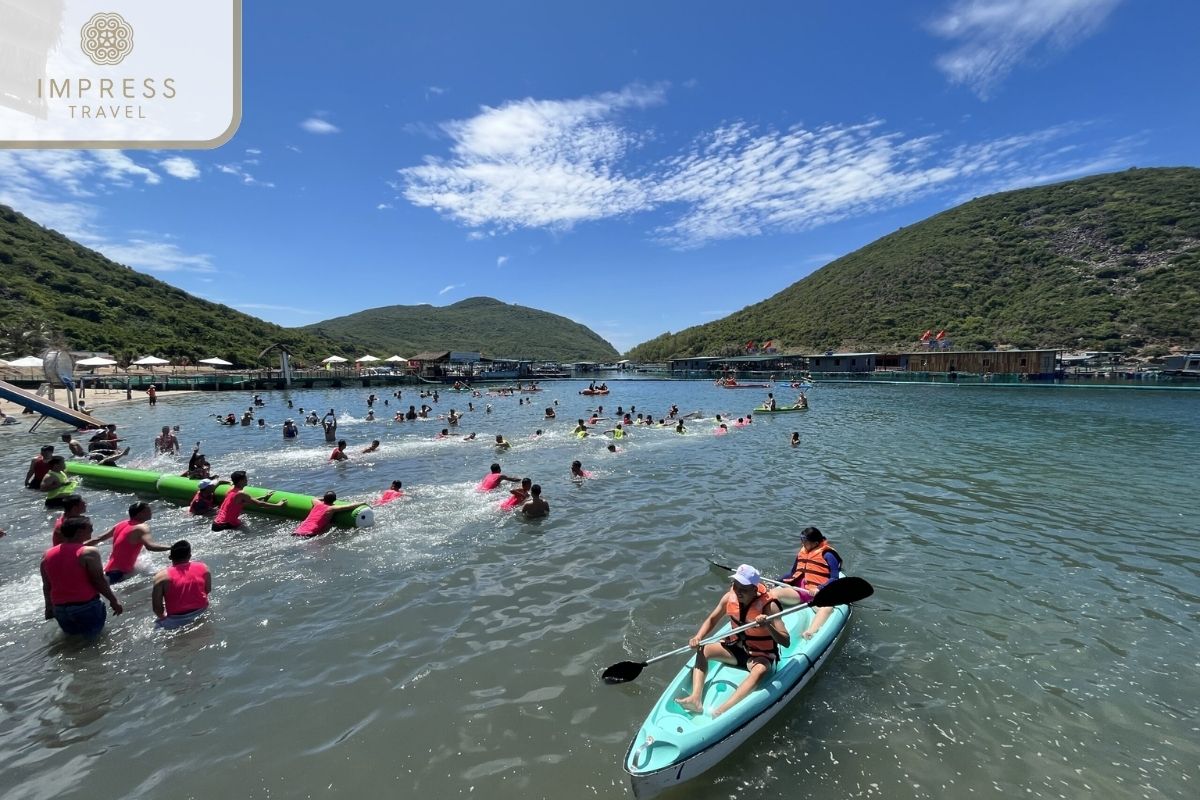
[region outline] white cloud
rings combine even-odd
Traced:
[[[442,95],[448,91],[446,88],[438,86],[428,86],[426,92],[427,97],[430,95]]]
[[[502,255],[497,258],[496,264],[498,268],[504,266],[509,260],[509,256],[505,255]]]
[[[452,143],[449,159],[427,158],[425,165],[399,170],[404,182],[403,195],[415,205],[432,208],[471,227],[494,226],[507,230],[522,227],[569,228],[577,223],[645,209],[651,204],[642,181],[620,174],[616,163],[640,140],[612,120],[621,111],[662,103],[665,91],[660,87],[632,86],[623,90],[572,100],[519,100],[496,108],[484,107],[477,116],[442,126]]]
[[[736,121],[698,137],[678,154],[642,166],[630,166],[628,154],[647,136],[615,120],[620,112],[662,102],[662,88],[631,87],[622,91],[567,101],[522,100],[482,110],[477,116],[443,125],[452,143],[447,158],[428,158],[424,165],[400,170],[400,180],[392,184],[410,203],[432,208],[469,228],[468,240],[479,240],[519,228],[568,229],[580,222],[655,210],[670,216],[652,232],[658,240],[685,249],[718,240],[801,230],[907,203],[934,192],[968,193],[978,187],[1040,182],[1039,176],[1081,174],[1091,166],[1110,163],[1113,158],[1095,156],[1096,147],[1070,140],[1088,126],[1067,125],[974,143],[956,143],[948,133],[912,135],[886,128],[884,121],[764,130]]]
[[[214,272],[215,269],[208,254],[192,254],[186,253],[173,243],[160,241],[149,241],[141,239],[131,239],[124,242],[107,242],[96,245],[97,249],[110,259],[134,268],[155,272],[176,272],[180,271],[203,272]]]
[[[170,157],[159,162],[159,166],[171,176],[184,180],[190,180],[199,177],[200,171],[195,162],[188,158],[184,157]]]
[[[222,173],[232,175],[239,178],[244,185],[260,186],[266,188],[274,188],[275,184],[272,182],[258,180],[245,169],[244,165],[246,162],[236,163],[220,164],[215,168]]]
[[[129,185],[128,176],[134,176],[143,178],[147,184],[158,184],[161,180],[160,176],[153,171],[136,163],[121,151],[117,150],[98,150],[93,153],[102,168],[104,176],[121,186]]]
[[[466,284],[451,284],[446,286],[437,293],[440,295],[444,295],[453,290],[464,287]]]
[[[385,210],[392,209],[394,206],[390,203],[380,203],[375,207],[379,210]]]
[[[261,149],[255,148],[246,148],[245,152],[250,155],[255,156],[259,155],[262,153]]]
[[[341,132],[339,128],[326,120],[316,117],[311,117],[301,122],[299,126],[308,132],[321,135],[330,134]]]
[[[37,222],[105,255],[115,261],[143,270],[212,272],[214,268],[208,255],[187,253],[174,243],[155,240],[154,235],[141,232],[128,237],[116,237],[102,227],[100,207],[78,199],[131,187],[129,176],[139,177],[151,185],[159,183],[161,177],[118,151],[47,151],[0,151],[0,203],[10,206]]]
[[[956,48],[938,58],[937,65],[953,83],[966,85],[983,99],[1021,61],[1031,52],[1042,46],[1063,51],[1095,32],[1121,0],[954,0],[953,4],[929,24],[935,34],[957,43]]]

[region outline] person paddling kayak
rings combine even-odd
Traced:
[[[778,579],[788,585],[775,587],[770,594],[784,606],[791,606],[809,602],[817,591],[841,576],[842,559],[817,527],[810,526],[801,531],[801,547],[790,571]],[[813,621],[802,634],[805,639],[811,639],[833,612],[831,608],[817,608]]]
[[[762,584],[759,571],[752,566],[743,564],[734,573],[730,588],[703,622],[689,643],[697,652],[692,673],[692,692],[677,701],[680,706],[691,713],[700,714],[703,710],[703,696],[710,660],[714,660],[746,670],[749,674],[727,700],[711,713],[715,719],[752,691],[762,678],[773,670],[780,657],[780,648],[791,644],[790,634],[781,619],[767,621],[766,617],[781,610],[780,604]],[[716,627],[724,616],[729,616],[731,626],[736,627],[757,621],[758,626],[716,643],[700,646],[700,642]]]

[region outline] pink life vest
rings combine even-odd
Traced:
[[[298,526],[292,535],[305,537],[318,535],[327,531],[331,527],[334,506],[326,504],[322,501],[316,501],[305,520]]]
[[[67,542],[52,547],[46,551],[42,562],[51,587],[51,603],[55,605],[88,602],[99,596],[89,578],[86,569],[79,559],[79,551],[84,545],[80,542]]]
[[[167,615],[181,615],[207,608],[208,598],[205,586],[208,569],[204,563],[188,561],[181,564],[172,564],[168,569],[169,584],[165,592],[164,600]]]
[[[484,492],[490,491],[496,488],[500,482],[502,477],[502,473],[490,473],[477,485],[477,490]]]
[[[243,508],[245,495],[243,490],[231,488],[226,495],[213,522],[216,523],[234,525],[240,524],[240,518]]]
[[[112,551],[109,559],[104,568],[104,572],[117,571],[124,573],[132,572],[139,554],[143,547],[143,543],[140,537],[130,536],[130,530],[139,524],[130,519],[119,523],[115,526]]]
[[[381,506],[389,503],[401,498],[404,494],[402,490],[387,489],[373,504],[375,506]]]

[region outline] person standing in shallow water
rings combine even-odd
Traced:
[[[55,619],[65,634],[91,638],[100,635],[106,620],[107,612],[100,598],[104,597],[115,615],[122,614],[123,608],[103,574],[99,552],[95,547],[83,544],[94,528],[89,517],[72,517],[64,522],[61,531],[62,543],[49,548],[44,555],[40,567],[45,607],[45,620]]]
[[[336,416],[332,407],[327,414],[323,418],[321,423],[325,434],[325,438],[327,442],[333,442],[337,441],[336,437],[337,421]]]
[[[175,628],[193,620],[208,607],[208,596],[212,590],[211,573],[203,562],[191,561],[192,550],[189,541],[181,540],[171,545],[169,556],[172,565],[155,573],[151,600],[152,608],[157,619],[156,626],[164,628]]]
[[[530,498],[521,508],[522,514],[528,518],[539,518],[547,516],[550,510],[548,502],[541,497],[542,487],[538,484],[533,484],[530,488]]]

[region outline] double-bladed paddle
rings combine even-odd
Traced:
[[[873,587],[864,579],[857,577],[843,577],[830,582],[819,590],[810,603],[791,607],[766,617],[767,622],[810,607],[823,608],[849,604],[865,599],[873,594]],[[644,662],[622,661],[607,667],[601,677],[606,684],[617,684],[635,680],[647,665],[695,650],[692,646],[686,645],[669,652],[651,658]],[[700,641],[698,646],[714,643],[734,634],[756,627],[759,623],[753,622],[711,636]]]

